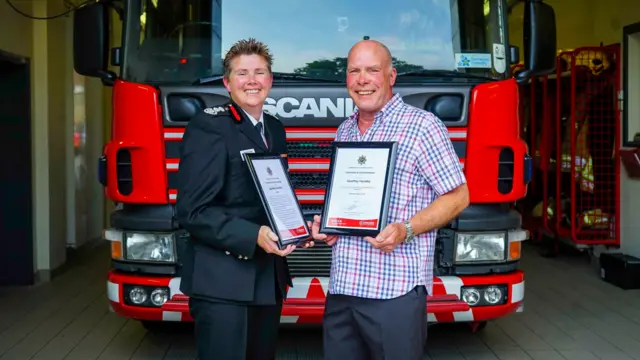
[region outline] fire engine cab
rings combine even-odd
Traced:
[[[181,273],[180,254],[187,235],[176,221],[174,208],[180,144],[186,124],[198,111],[227,102],[229,97],[221,81],[222,62],[226,49],[238,39],[254,37],[268,44],[274,56],[274,85],[264,109],[280,119],[287,130],[289,175],[306,217],[321,214],[332,142],[338,125],[355,110],[345,88],[346,54],[359,39],[378,39],[390,48],[398,75],[394,89],[407,103],[434,113],[445,123],[468,182],[471,204],[460,216],[438,232],[434,263],[435,273],[433,294],[429,294],[427,310],[429,322],[468,322],[476,328],[491,320],[522,310],[526,277],[519,267],[522,241],[529,238],[513,205],[525,196],[532,171],[527,145],[521,138],[519,121],[519,86],[531,77],[555,71],[555,15],[550,6],[538,0],[526,0],[523,34],[524,67],[514,76],[510,66],[519,62],[520,49],[510,45],[506,0],[399,0],[390,5],[384,0],[328,1],[176,0],[105,0],[86,4],[74,13],[74,61],[76,73],[101,79],[105,86],[113,87],[111,137],[99,162],[99,181],[104,185],[106,197],[116,204],[103,238],[111,242],[112,265],[106,281],[110,306],[118,314],[143,321],[146,326],[172,321],[191,321],[187,298],[180,290]],[[331,262],[331,248],[322,243],[313,248],[296,250],[288,258],[293,283],[282,311],[281,323],[319,323],[323,313]],[[122,26],[118,47],[111,46],[112,28]]]

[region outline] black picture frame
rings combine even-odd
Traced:
[[[324,201],[320,227],[320,233],[333,235],[356,236],[376,236],[386,227],[392,186],[397,155],[397,142],[333,142]],[[355,227],[331,226],[328,223],[329,219],[328,214],[332,200],[332,191],[334,187],[334,178],[337,158],[341,149],[361,149],[365,151],[368,149],[389,149],[386,166],[383,195],[381,201],[378,213],[378,222],[375,229],[364,229]]]
[[[628,74],[630,66],[636,66],[629,57],[630,36],[640,33],[640,22],[639,22],[623,26],[623,47],[622,62],[623,66],[622,71],[622,122],[622,147],[640,148],[640,133],[632,134],[629,133],[629,113],[630,99],[632,99],[629,95],[629,78]],[[630,136],[634,136],[634,140],[630,140]],[[640,94],[633,94],[633,96],[637,96]]]
[[[299,246],[311,238],[311,232],[305,219],[291,182],[288,172],[285,167],[284,163],[285,159],[279,154],[266,153],[254,154],[245,154],[248,168],[266,213],[272,230],[278,237],[278,245],[279,249],[283,249],[289,245],[294,245]],[[291,216],[299,215],[302,220],[302,224],[305,234],[287,239],[283,240],[281,234],[282,229],[278,227],[271,207],[263,189],[263,185],[255,169],[255,163],[264,160],[277,160],[278,165],[284,173],[286,181],[283,185],[287,187],[286,191],[289,191],[295,200],[295,207],[296,213]]]

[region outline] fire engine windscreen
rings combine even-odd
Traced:
[[[397,0],[390,4],[387,0],[339,0],[305,1],[274,0],[264,2],[252,0],[129,0],[128,4],[123,44],[125,48],[121,75],[124,80],[143,83],[190,83],[202,77],[219,75],[223,73],[222,60],[229,47],[238,40],[253,37],[267,44],[274,55],[273,71],[322,78],[344,80],[347,52],[357,41],[367,38],[381,41],[390,48],[398,72],[426,70],[447,70],[494,77],[507,77],[509,69],[508,35],[505,0]]]

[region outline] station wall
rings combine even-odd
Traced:
[[[0,50],[29,58],[31,67],[32,159],[33,179],[34,259],[34,270],[37,279],[46,281],[66,262],[67,247],[77,247],[99,236],[103,224],[104,200],[95,176],[97,156],[95,149],[101,150],[104,130],[104,92],[98,81],[86,79],[82,107],[83,117],[87,119],[86,140],[93,147],[85,152],[88,190],[86,191],[88,207],[82,216],[76,213],[77,191],[76,174],[77,170],[74,158],[74,119],[77,115],[78,106],[74,102],[74,75],[72,57],[72,19],[70,15],[48,20],[34,20],[19,14],[4,1],[0,1]],[[11,0],[12,4],[23,13],[35,17],[44,17],[58,15],[68,10],[63,0],[34,1],[30,0]],[[84,221],[86,230],[81,238],[77,238],[77,221]]]

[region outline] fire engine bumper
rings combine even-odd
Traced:
[[[433,295],[428,296],[426,312],[430,323],[459,322],[481,322],[503,317],[521,310],[524,296],[524,273],[519,270],[510,273],[472,276],[444,276],[434,278]],[[127,318],[150,321],[194,321],[189,313],[188,298],[179,290],[181,278],[173,277],[143,276],[123,273],[113,270],[108,274],[107,291],[111,309],[116,313]],[[282,309],[281,323],[321,323],[328,284],[328,278],[295,278],[293,287],[289,289],[286,301]]]

